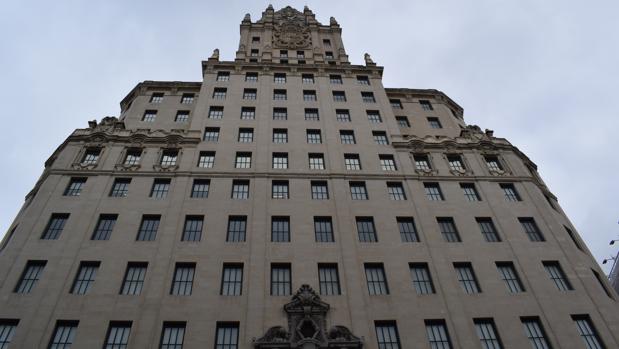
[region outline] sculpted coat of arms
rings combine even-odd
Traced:
[[[294,49],[301,48],[306,48],[311,45],[311,37],[309,29],[305,21],[304,15],[300,12],[290,7],[286,7],[275,14],[275,24],[273,34],[273,40],[274,46]]]

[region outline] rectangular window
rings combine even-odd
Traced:
[[[373,138],[375,143],[381,145],[388,145],[389,143],[386,133],[387,132],[381,131],[372,131]]]
[[[380,161],[381,170],[386,171],[396,171],[397,169],[393,155],[385,154],[379,154],[379,163]]]
[[[138,165],[140,162],[142,151],[141,149],[131,148],[132,149],[127,149],[124,161],[124,165],[130,166],[134,165]]]
[[[87,179],[85,178],[71,178],[70,181],[63,194],[65,196],[79,196],[85,183]]]
[[[275,199],[288,199],[289,197],[289,182],[287,181],[283,181],[279,180],[279,181],[274,180],[273,182],[272,180],[272,198]]]
[[[288,142],[288,134],[287,129],[273,129],[273,138],[272,136],[273,143],[276,143],[283,144]]]
[[[213,168],[216,154],[214,151],[200,151],[199,156],[198,167],[203,168]]]
[[[146,110],[143,115],[142,120],[144,122],[154,122],[156,118],[157,114],[157,110]]]
[[[365,112],[370,123],[382,123],[382,119],[379,112],[375,110],[369,110]]]
[[[47,261],[39,261],[29,260],[26,265],[23,271],[19,281],[14,291],[15,293],[26,294],[30,293],[38,282],[46,265]]]
[[[286,50],[280,50],[280,58],[288,58],[288,51]]]
[[[229,242],[244,242],[246,238],[246,234],[247,218],[246,216],[229,216],[228,223],[226,241]]]
[[[230,77],[230,72],[224,71],[220,71],[222,72],[218,72],[217,75],[216,81],[229,81]]]
[[[427,198],[431,201],[443,201],[444,199],[442,192],[438,183],[433,182],[431,183],[424,183],[424,188]]]
[[[274,296],[287,296],[291,294],[291,268],[290,264],[271,264],[271,289],[270,294]]]
[[[277,89],[273,91],[273,100],[286,100],[287,98],[287,90]]]
[[[493,319],[474,319],[475,328],[482,347],[484,349],[502,349],[502,345]]]
[[[306,131],[306,135],[307,143],[312,144],[318,144],[322,143],[321,134],[321,130],[309,129],[307,130]]]
[[[407,200],[406,195],[402,183],[398,182],[387,182],[387,186],[389,197],[392,200],[400,201],[403,200]]]
[[[240,296],[242,293],[243,271],[243,264],[229,264],[227,263],[223,265],[221,288],[220,291],[220,295],[229,296]]]
[[[398,124],[399,127],[408,128],[412,127],[411,126],[409,121],[407,117],[405,116],[396,116],[396,120]]]
[[[340,122],[351,122],[351,119],[349,110],[345,109],[337,109],[336,112],[336,120]]]
[[[425,323],[427,337],[430,345],[430,349],[452,349],[451,343],[446,324],[444,320],[426,320]]]
[[[510,293],[519,293],[524,292],[524,288],[520,280],[516,270],[512,262],[496,262],[496,265],[501,277]]]
[[[211,119],[222,119],[223,117],[224,107],[220,106],[211,106],[209,109],[208,118]]]
[[[217,322],[216,342],[215,349],[238,349],[239,341],[239,327],[238,323]]]
[[[525,333],[533,349],[551,349],[552,347],[548,339],[542,324],[538,317],[522,317],[521,320],[523,327]]]
[[[182,95],[181,100],[181,104],[192,104],[194,101],[195,95],[192,93],[186,93]]]
[[[370,85],[370,82],[368,76],[359,76],[359,75],[356,77],[358,84],[363,85]]]
[[[200,241],[202,233],[203,227],[204,216],[190,216],[186,216],[181,241]]]
[[[274,80],[273,78],[274,83],[286,83],[286,74],[284,73],[274,73]]]
[[[240,169],[247,169],[251,168],[251,157],[252,157],[251,153],[247,152],[238,152],[236,153],[235,164],[235,168]]]
[[[412,217],[397,217],[396,219],[398,226],[402,242],[419,242],[420,240],[416,228],[414,220]]]
[[[304,117],[306,121],[318,121],[319,119],[319,113],[318,109],[312,108],[306,108],[304,112]]]
[[[329,75],[329,80],[331,84],[343,84],[343,81],[341,75],[338,75],[333,74]]]
[[[375,328],[377,339],[378,345],[378,349],[400,349],[401,347],[397,326],[395,321],[375,321]]]
[[[311,181],[311,195],[313,200],[328,200],[329,198],[328,189],[328,185],[326,181]]]
[[[437,117],[428,117],[427,120],[430,127],[430,128],[435,129],[441,129],[442,127],[442,125]]]
[[[429,269],[427,263],[412,263],[409,264],[412,281],[417,294],[435,294],[435,289],[431,278]]]
[[[109,324],[105,342],[103,349],[127,349],[129,341],[132,323],[130,321],[128,322],[111,321]]]
[[[465,171],[465,167],[461,157],[460,155],[455,154],[453,155],[447,155],[448,164],[451,171],[453,171],[460,172]]]
[[[159,349],[183,349],[184,336],[185,332],[186,324],[185,322],[164,322],[163,324],[161,337]]]
[[[364,265],[367,282],[368,290],[370,295],[388,295],[389,291],[386,277],[383,265],[382,263],[365,263]]]
[[[178,158],[178,150],[172,149],[164,149],[161,154],[160,165],[163,166],[175,166]]]
[[[12,319],[0,319],[0,349],[8,349],[11,342],[13,338],[14,334],[20,320]]]
[[[303,100],[306,101],[317,101],[317,95],[315,90],[303,90]],[[317,115],[317,110],[316,113]]]
[[[402,103],[401,103],[400,99],[390,99],[390,104],[392,108],[397,109],[403,109]]]
[[[490,171],[500,172],[504,171],[500,161],[499,160],[498,156],[486,156],[484,157],[487,167]]]
[[[376,101],[373,92],[361,92],[362,101],[366,103],[375,103]]]
[[[339,131],[340,135],[340,140],[342,144],[356,144],[355,136],[353,130],[341,130]]]
[[[334,237],[333,232],[332,221],[331,217],[314,217],[314,221],[315,241],[318,242],[334,242]]]
[[[220,132],[220,128],[218,127],[206,127],[205,130],[203,140],[207,142],[218,142]]]
[[[258,80],[258,73],[252,72],[247,72],[245,76],[245,81],[248,82],[257,82]],[[256,57],[257,55],[257,50],[255,50],[256,52]],[[253,49],[252,52],[254,51]]]
[[[377,242],[377,235],[374,223],[373,217],[356,217],[356,224],[358,233],[358,237],[360,242]]]
[[[243,120],[254,120],[255,118],[255,107],[243,107],[241,108],[241,112],[240,119]]]
[[[453,263],[456,272],[457,278],[459,283],[462,288],[467,294],[480,293],[481,291],[473,270],[471,263],[466,262],[464,263]]]
[[[320,291],[320,295],[341,295],[338,270],[337,264],[318,264],[318,271]]]
[[[365,182],[349,182],[350,191],[352,200],[368,200],[368,195],[366,187]]]
[[[491,218],[480,217],[476,217],[476,222],[477,222],[483,237],[486,242],[500,242],[501,240],[497,230]]]
[[[541,242],[546,241],[542,234],[538,227],[533,218],[529,217],[519,217],[518,219],[522,226],[530,241],[535,242]]]
[[[297,58],[300,59],[304,59],[305,57],[305,52],[303,51],[299,51],[301,50],[297,51]]]
[[[214,88],[214,91],[212,97],[214,99],[224,99],[226,98],[227,90],[226,88]]]
[[[41,237],[41,239],[48,240],[54,240],[59,238],[69,217],[69,213],[53,213],[51,216]]]
[[[481,199],[475,187],[474,183],[460,183],[460,186],[466,199],[469,201],[481,201]]]
[[[607,282],[607,278],[606,277],[602,278],[599,273],[596,270],[592,269],[591,270],[603,291],[605,292],[608,297],[614,300],[614,297],[611,290],[608,287],[606,283]]]
[[[453,218],[449,217],[437,217],[437,222],[439,226],[439,229],[443,238],[447,242],[461,242],[460,236],[455,224]]]
[[[325,54],[325,59],[330,60],[334,59],[333,52],[329,51],[326,51]]]
[[[253,128],[239,128],[238,142],[245,143],[249,143],[253,142],[253,137],[254,135]]]
[[[233,180],[232,185],[232,191],[231,198],[236,199],[248,199],[249,197],[249,184],[250,186],[249,180]]]
[[[120,294],[125,295],[139,295],[141,292],[143,287],[148,264],[144,262],[129,262],[126,271],[123,283]]]
[[[288,154],[286,153],[273,153],[272,156],[272,168],[275,169],[288,169]]]
[[[153,185],[151,189],[150,197],[160,199],[166,198],[169,191],[171,180],[169,179],[155,179],[153,183]]]
[[[417,155],[413,155],[413,157],[416,169],[422,171],[430,171],[432,168],[429,159],[428,155],[420,154],[415,154]]]
[[[131,182],[131,178],[116,178],[112,186],[109,196],[112,197],[125,197],[128,195],[128,191],[129,185]]]
[[[117,214],[101,214],[91,237],[91,240],[109,240],[118,216]]]
[[[287,109],[285,108],[274,108],[273,111],[273,120],[287,120]]]
[[[576,326],[579,334],[585,344],[587,349],[604,349],[605,346],[595,328],[589,316],[590,315],[571,315],[572,319]]]
[[[176,263],[175,268],[172,284],[170,292],[171,295],[188,296],[192,294],[192,290],[196,263]]]
[[[243,90],[243,94],[242,98],[245,100],[256,100],[257,98],[257,89],[247,89],[247,88]]]
[[[207,198],[209,193],[210,181],[209,179],[194,179],[192,186],[191,197],[192,198]]]
[[[345,166],[346,170],[361,170],[361,166],[360,159],[358,154],[344,154]]]
[[[332,91],[333,99],[336,102],[346,102],[346,96],[344,91]]]
[[[178,110],[175,117],[175,122],[180,123],[184,123],[188,122],[189,118],[189,111],[182,110]]]
[[[51,349],[70,349],[73,343],[79,322],[77,321],[58,320],[56,323],[55,328],[50,341],[48,348]]]
[[[517,202],[517,201],[521,201],[521,199],[513,184],[509,183],[503,183],[499,184],[501,189],[502,189],[505,196],[506,201]]]
[[[309,163],[309,169],[316,170],[323,170],[325,169],[324,162],[324,155],[321,153],[310,153],[309,155],[308,153]]]
[[[421,106],[424,111],[429,111],[433,110],[433,107],[430,101],[424,100],[420,100],[419,102]]]
[[[101,150],[102,149],[96,148],[89,148],[85,151],[81,164],[84,165],[96,165],[98,162],[100,156]]]
[[[555,285],[560,291],[569,291],[574,289],[566,276],[558,261],[543,261],[542,263],[548,275]]]
[[[139,241],[155,241],[157,233],[161,218],[161,215],[143,215],[140,226],[138,232],[136,240]]]
[[[290,218],[282,216],[273,216],[271,220],[271,242],[290,242]]]
[[[94,282],[96,274],[100,265],[100,262],[80,262],[80,265],[71,289],[71,294],[83,295],[87,293],[91,287]]]
[[[150,103],[160,103],[162,102],[164,97],[164,93],[152,93],[150,100]]]
[[[323,39],[323,45],[325,48],[329,48],[331,47],[331,43],[329,39]]]
[[[302,83],[313,84],[314,82],[314,75],[312,74],[302,74]]]

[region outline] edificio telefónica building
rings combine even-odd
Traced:
[[[351,64],[342,43],[340,26],[334,18],[323,26],[311,11],[268,7],[256,22],[247,14],[240,24],[240,41],[234,61],[220,61],[218,49],[202,65],[202,82],[146,81],[138,84],[121,102],[121,115],[88,122],[88,127],[75,130],[51,155],[42,174],[0,245],[0,348],[213,348],[217,349],[286,348],[394,349],[399,348],[619,348],[619,310],[617,295],[528,157],[507,141],[464,121],[462,108],[439,90],[382,87],[382,69],[366,53],[364,66]]]

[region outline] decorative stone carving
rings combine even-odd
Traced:
[[[125,130],[125,125],[123,121],[119,121],[117,117],[108,116],[103,118],[99,124],[96,120],[88,121],[89,128],[93,131],[110,132],[116,130]]]
[[[364,56],[364,58],[366,66],[375,66],[376,64],[372,59],[370,55],[367,53],[365,53]]]
[[[274,13],[273,44],[278,47],[293,49],[304,48],[311,46],[311,36],[304,14],[289,6],[288,6]]]
[[[339,25],[335,18],[334,17],[330,17],[330,25],[333,26],[337,26]]]
[[[217,60],[218,62],[219,58],[219,54],[220,56],[219,49],[217,48],[215,49],[214,49],[212,54],[210,58],[209,56],[209,60]]]
[[[251,15],[248,13],[246,13],[243,19],[243,22],[251,22]]]

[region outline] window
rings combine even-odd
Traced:
[[[273,120],[287,120],[287,109],[285,108],[274,108],[273,111]]]
[[[551,349],[552,347],[546,335],[545,331],[541,322],[538,317],[522,317],[521,321],[523,325],[524,331],[533,349]]]
[[[275,169],[288,169],[288,153],[273,153],[272,156],[272,168]]]
[[[109,325],[104,346],[104,349],[126,349],[128,346],[132,323],[130,322],[124,322],[112,321]]]
[[[232,192],[231,197],[234,199],[248,199],[249,197],[249,180],[233,180],[232,185]]]
[[[351,197],[352,200],[368,200],[368,196],[367,191],[365,184],[365,182],[349,182]]]
[[[181,100],[181,104],[192,104],[194,101],[194,96],[196,96],[192,93],[186,93],[182,95]]]
[[[420,242],[419,238],[414,221],[413,217],[397,217],[396,219],[398,226],[402,242]]]
[[[235,164],[235,168],[240,169],[247,169],[251,168],[251,153],[247,152],[238,152],[236,153]]]
[[[305,57],[305,52],[303,51],[297,51],[297,58],[300,59],[304,59]]]
[[[403,200],[407,200],[406,195],[402,183],[398,182],[387,182],[387,186],[389,197],[392,200],[400,201]]]
[[[566,226],[564,226],[564,228],[574,244],[579,250],[584,251],[577,237],[573,231]]]
[[[163,325],[161,338],[160,343],[160,349],[182,349],[183,347],[184,338],[186,323],[182,322],[164,322]]]
[[[218,142],[219,137],[220,129],[219,127],[207,127],[206,126],[203,140],[209,142]]]
[[[63,194],[65,196],[79,196],[85,183],[86,183],[87,178],[71,178],[70,181]]]
[[[328,200],[329,198],[328,189],[328,185],[326,181],[311,181],[311,196],[313,200]]]
[[[412,127],[411,126],[407,117],[405,116],[396,116],[396,120],[398,124],[399,127],[408,128]]]
[[[356,144],[356,142],[354,132],[353,130],[341,130],[339,131],[340,135],[340,139],[342,144]]]
[[[502,349],[502,345],[496,329],[493,319],[474,319],[475,328],[482,347],[484,349]]]
[[[314,217],[314,221],[315,241],[318,242],[334,242],[334,237],[333,232],[332,221],[331,217]]]
[[[368,110],[367,112],[366,110],[367,117],[370,123],[382,123],[382,119],[379,112],[374,110]]]
[[[318,271],[320,291],[320,295],[341,295],[338,270],[337,264],[318,264]]]
[[[247,72],[245,76],[245,81],[248,82],[257,82],[258,80],[258,73],[252,72]],[[252,57],[253,55],[253,51],[257,51],[255,53],[257,57],[258,51],[258,50],[252,50]]]
[[[311,153],[308,155],[309,159],[309,167],[310,169],[319,170],[323,170],[325,169],[324,162],[324,157],[322,153]]]
[[[164,93],[153,93],[151,96],[150,103],[160,103],[162,102],[164,97]]]
[[[215,156],[216,153],[213,151],[200,151],[199,156],[198,167],[203,168],[211,168],[214,166]]]
[[[226,88],[214,88],[213,96],[212,94],[213,99],[224,99],[226,98],[227,90]]]
[[[323,39],[323,45],[325,48],[329,48],[331,47],[331,43],[329,39]]]
[[[85,151],[81,164],[84,165],[96,165],[99,159],[101,151],[101,149],[97,148],[90,148]]]
[[[596,270],[592,269],[591,270],[594,275],[594,276],[598,282],[598,283],[602,289],[609,298],[614,299],[614,297],[611,291],[606,284],[607,280],[605,277],[603,279],[600,275]],[[605,279],[606,279],[606,280],[602,280]]]
[[[546,241],[542,234],[538,227],[533,218],[529,217],[519,217],[518,219],[522,226],[530,241],[535,242],[541,242]]]
[[[361,168],[360,159],[358,154],[344,154],[345,164],[345,168],[348,170],[361,170]]]
[[[377,236],[375,228],[374,221],[372,217],[356,217],[356,224],[358,233],[359,241],[362,242],[377,242]]]
[[[351,119],[349,110],[345,109],[337,109],[336,112],[336,120],[340,122],[351,122]]]
[[[287,143],[288,141],[288,136],[287,129],[273,129],[273,143]]]
[[[287,296],[291,294],[291,269],[290,264],[271,264],[271,289],[270,294],[274,296]]]
[[[450,170],[459,172],[464,171],[466,169],[460,155],[454,154],[456,155],[447,155],[447,159],[449,167]]]
[[[372,131],[373,138],[375,143],[381,145],[388,145],[389,143],[386,133],[387,132],[381,131]]]
[[[329,51],[326,51],[325,54],[325,59],[334,59],[333,52]]]
[[[178,150],[166,149],[162,151],[160,162],[161,167],[162,166],[172,166],[176,165],[177,160],[178,156]]]
[[[497,156],[485,156],[486,165],[490,171],[502,172],[503,168]]]
[[[275,89],[273,93],[273,99],[276,100],[286,100],[287,98],[287,94],[286,90],[279,89]]]
[[[238,339],[239,335],[239,328],[238,323],[227,323],[217,322],[216,343],[215,349],[238,349],[239,341]]]
[[[0,349],[8,349],[14,335],[15,330],[20,320],[8,319],[0,319]]]
[[[139,295],[143,287],[145,277],[147,268],[147,263],[141,262],[129,262],[126,271],[123,283],[120,294],[125,295]]]
[[[279,216],[273,216],[271,220],[271,242],[290,242],[290,221],[289,217]]]
[[[223,118],[223,114],[224,108],[221,106],[211,106],[209,109],[208,118],[211,119],[221,119]]]
[[[50,349],[67,349],[71,348],[74,340],[78,325],[79,321],[74,321],[58,320],[56,323],[55,328],[48,347]]]
[[[362,101],[366,103],[375,103],[376,101],[373,93],[371,92],[361,92]]]
[[[220,71],[222,72],[218,72],[217,75],[216,81],[229,81],[230,77],[230,72],[224,71]]]
[[[275,73],[274,76],[274,83],[286,83],[286,74],[284,73]],[[283,55],[282,57],[284,57]]]
[[[248,88],[244,89],[242,98],[246,100],[256,100],[257,98],[257,89],[246,89]]]
[[[229,216],[228,221],[226,241],[229,242],[244,242],[246,239],[247,216]]]
[[[239,128],[238,142],[245,143],[249,143],[253,142],[253,134],[254,136],[253,128]]]
[[[151,190],[150,197],[160,199],[167,197],[171,181],[170,179],[155,179]]]
[[[286,50],[280,50],[280,58],[288,58],[288,51]]]
[[[181,241],[200,241],[202,233],[204,216],[186,216]]]
[[[443,201],[444,199],[442,192],[438,183],[424,183],[424,188],[427,198],[431,201]]]
[[[505,282],[506,286],[510,293],[519,293],[524,292],[524,288],[519,278],[513,263],[511,262],[496,262],[497,268],[501,276],[501,279]]]
[[[578,332],[580,336],[584,342],[587,349],[604,349],[605,347],[594,326],[589,316],[590,315],[571,315],[572,319],[577,327]]]
[[[542,263],[551,280],[552,280],[556,287],[561,291],[568,291],[573,290],[573,288],[562,269],[558,261],[543,261]]]
[[[510,201],[514,202],[521,201],[521,200],[520,196],[516,190],[514,185],[510,183],[502,183],[501,182],[500,187],[502,189],[505,196],[506,201]]]
[[[474,183],[460,183],[460,186],[463,191],[465,198],[469,201],[481,201],[481,199],[475,187]]]
[[[397,327],[395,321],[375,321],[375,328],[377,339],[378,345],[378,349],[400,349],[401,347]]]
[[[255,107],[242,107],[241,110],[241,114],[240,116],[241,120],[254,120],[255,118]]]
[[[382,263],[364,263],[365,273],[367,281],[368,290],[370,295],[388,295],[389,291],[385,273],[384,268]]]
[[[175,122],[182,123],[188,122],[189,118],[189,111],[177,111],[175,119]]]
[[[318,121],[319,119],[319,114],[318,109],[311,108],[306,108],[305,111],[304,116],[306,121]]]
[[[47,262],[45,261],[37,261],[29,260],[26,265],[18,283],[14,291],[15,293],[26,294],[30,293],[38,282],[45,267]]]
[[[414,155],[413,156],[413,157],[416,169],[422,171],[430,171],[432,168],[429,159],[428,155],[418,154]]]
[[[259,43],[260,41],[260,37],[252,37],[252,43]]]
[[[127,149],[127,150],[124,161],[124,165],[129,165],[127,166],[135,165],[139,164],[141,157],[142,150],[141,149],[137,149],[133,148],[135,149]]]
[[[453,263],[457,276],[457,278],[462,288],[467,294],[480,293],[481,291],[474,273],[471,263]]]
[[[409,266],[414,289],[415,289],[417,294],[421,295],[426,294],[434,294],[435,292],[429,269],[427,263],[410,263]]]
[[[220,295],[231,296],[240,296],[242,293],[243,271],[243,264],[229,264],[227,263],[223,265],[221,288],[220,291]]]
[[[192,294],[192,289],[195,271],[195,263],[176,263],[174,275],[170,292],[171,295],[187,296]]]
[[[329,80],[331,84],[343,84],[343,83],[341,75],[336,75],[333,74],[329,75]]]
[[[433,107],[430,101],[424,100],[420,100],[419,102],[421,106],[424,111],[429,111],[433,110]]]
[[[446,324],[444,320],[426,320],[425,323],[427,336],[431,349],[451,349],[451,343]]]
[[[356,77],[358,84],[363,85],[370,85],[370,82],[368,76],[359,76],[359,75]]]
[[[112,232],[118,216],[117,214],[102,214],[99,218],[98,222],[92,235],[91,240],[109,240],[110,236]]]
[[[312,74],[302,74],[302,83],[313,84],[314,82],[314,75]]]
[[[501,240],[498,233],[496,228],[491,218],[487,218],[477,217],[476,220],[480,229],[481,233],[484,238],[485,242],[500,242]]]
[[[131,179],[129,178],[116,178],[112,186],[109,196],[112,197],[126,197],[128,194],[128,189],[130,182],[131,184]]]
[[[430,127],[430,128],[435,129],[441,129],[442,127],[442,125],[437,117],[428,117],[427,120]]]
[[[287,181],[274,181],[276,180],[272,181],[272,198],[275,199],[288,199],[289,197],[289,182]]]
[[[59,238],[69,217],[69,213],[53,213],[51,216],[41,237],[41,239],[48,240],[54,240]]]
[[[207,198],[209,193],[210,181],[209,179],[194,179],[192,186],[191,197],[192,198]]]
[[[333,99],[336,102],[346,102],[346,96],[344,91],[332,91]]]
[[[379,160],[381,168],[384,171],[396,171],[397,169],[393,155],[385,154],[379,154]]]
[[[453,218],[449,217],[437,217],[437,221],[441,234],[446,242],[461,242],[460,236],[455,224]]]
[[[157,233],[159,224],[160,224],[161,216],[157,215],[143,215],[140,226],[138,232],[136,240],[139,241],[155,241]]]
[[[403,109],[403,107],[401,101],[398,99],[390,99],[389,101],[392,108],[397,109]]]

